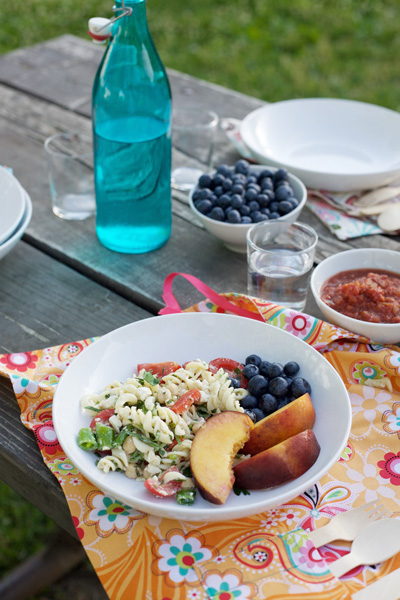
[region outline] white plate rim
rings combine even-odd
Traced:
[[[0,179],[3,177],[8,180],[10,185],[16,190],[17,194],[13,201],[7,203],[7,195],[0,197],[0,207],[2,215],[2,219],[0,221],[0,245],[6,242],[16,232],[20,225],[23,218],[26,205],[24,191],[18,180],[4,167],[0,167]]]
[[[320,102],[321,104],[329,102],[345,105],[359,105],[391,114],[394,118],[400,120],[400,113],[382,106],[376,105],[370,103],[347,99],[335,98],[300,98],[298,99],[291,99],[267,104],[254,110],[243,119],[240,126],[240,134],[243,141],[250,151],[256,154],[262,154],[266,160],[270,160],[277,164],[281,164],[285,168],[295,173],[303,173],[307,176],[316,175],[330,177],[358,178],[373,177],[387,177],[394,176],[400,172],[400,160],[396,167],[376,170],[372,169],[366,173],[365,171],[359,172],[356,171],[343,173],[339,171],[326,171],[316,168],[311,169],[289,161],[285,161],[277,160],[273,154],[266,153],[264,149],[262,151],[253,144],[248,131],[253,122],[262,114],[278,105],[294,106],[311,102]],[[301,175],[296,176],[301,177]]]
[[[66,400],[62,398],[67,377],[73,379],[79,361],[83,363],[82,357],[101,352],[115,343],[114,337],[123,334],[130,334],[130,330],[141,323],[151,321],[155,324],[160,324],[160,319],[165,324],[167,320],[185,319],[190,327],[190,321],[198,319],[219,320],[224,319],[228,327],[228,320],[240,320],[253,327],[269,327],[280,335],[287,336],[292,344],[306,344],[310,351],[322,360],[321,364],[326,371],[331,373],[337,387],[341,389],[346,399],[343,405],[345,419],[340,425],[344,427],[340,443],[324,465],[313,477],[313,483],[317,482],[331,467],[339,457],[348,440],[351,424],[351,410],[350,401],[344,384],[335,370],[314,348],[287,332],[269,324],[233,315],[210,313],[183,313],[171,315],[152,317],[131,323],[108,333],[87,347],[71,364],[67,370],[61,377],[55,392],[53,403],[53,422],[58,440],[64,451],[71,461],[88,480],[103,492],[137,510],[163,517],[178,518],[185,521],[222,521],[257,514],[290,500],[306,490],[311,484],[305,482],[309,472],[297,479],[276,489],[281,491],[272,504],[265,502],[265,494],[269,491],[251,492],[260,499],[249,504],[249,497],[245,495],[244,506],[241,506],[239,516],[237,505],[229,506],[229,498],[227,504],[219,506],[207,502],[204,509],[205,501],[201,500],[202,508],[180,506],[175,503],[171,504],[165,499],[138,500],[115,490],[115,483],[112,476],[95,471],[96,467],[85,468],[79,459],[81,451],[76,444],[77,427],[73,437],[63,429],[63,412],[62,407],[64,401],[64,409],[70,406],[70,395]],[[126,478],[124,474],[116,474]]]

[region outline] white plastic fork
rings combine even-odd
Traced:
[[[371,502],[351,510],[337,514],[330,521],[327,525],[313,531],[308,534],[309,538],[316,548],[335,540],[353,541],[357,534],[369,523],[383,517],[388,517],[391,513],[381,504],[377,506],[377,501],[371,501]]]

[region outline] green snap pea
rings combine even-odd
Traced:
[[[86,451],[92,451],[98,449],[98,444],[95,436],[91,428],[81,428],[78,433],[77,440],[78,446],[82,449]]]
[[[116,436],[113,441],[113,447],[117,447],[122,446],[122,445],[128,436],[129,434],[128,430],[122,429]]]
[[[110,427],[102,423],[96,422],[96,436],[99,450],[104,450],[111,449],[113,445],[114,434],[114,430]]]
[[[176,499],[178,504],[183,505],[189,505],[193,504],[195,499],[196,493],[195,489],[192,488],[190,489],[179,490],[176,494]]]

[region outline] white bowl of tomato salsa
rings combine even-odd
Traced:
[[[318,306],[326,320],[351,332],[364,336],[377,343],[384,344],[400,344],[400,256],[398,252],[384,249],[369,248],[343,251],[329,257],[321,262],[314,271],[311,278],[311,289]]]

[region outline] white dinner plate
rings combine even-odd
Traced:
[[[341,99],[313,98],[307,99],[289,100],[266,105],[250,113],[242,122],[240,131],[243,141],[257,161],[263,164],[271,164],[286,168],[300,178],[308,187],[333,191],[348,191],[374,188],[389,183],[400,176],[400,159],[399,150],[400,128],[400,113],[378,106],[366,103]]]
[[[0,244],[6,241],[17,229],[22,219],[25,208],[25,203],[24,190],[14,176],[4,168],[0,166]]]
[[[32,202],[29,196],[25,190],[23,190],[24,204],[24,210],[22,219],[18,227],[11,236],[4,242],[0,246],[0,260],[6,256],[15,246],[19,241],[24,233],[30,222],[32,215]]]
[[[77,356],[62,376],[56,389],[53,404],[53,419],[59,442],[74,465],[97,487],[112,497],[146,513],[189,521],[219,521],[257,514],[290,500],[310,487],[324,475],[339,457],[347,442],[351,421],[350,401],[344,385],[338,374],[318,352],[301,340],[282,330],[267,324],[231,315],[208,313],[186,313],[149,318],[122,327],[102,337]],[[76,439],[80,428],[88,426],[91,418],[81,412],[80,399],[84,393],[101,391],[111,380],[123,381],[136,371],[137,364],[141,362],[175,361],[181,364],[196,357],[208,361],[218,357],[229,357],[241,362],[251,353],[258,353],[263,359],[281,362],[297,360],[301,366],[301,373],[311,384],[316,417],[314,432],[321,446],[321,452],[316,462],[304,475],[288,483],[272,489],[253,491],[247,496],[231,494],[224,505],[215,505],[204,500],[198,492],[193,506],[179,506],[173,498],[161,499],[151,495],[141,483],[128,478],[120,472],[106,474],[95,467],[95,455],[79,449]]]

